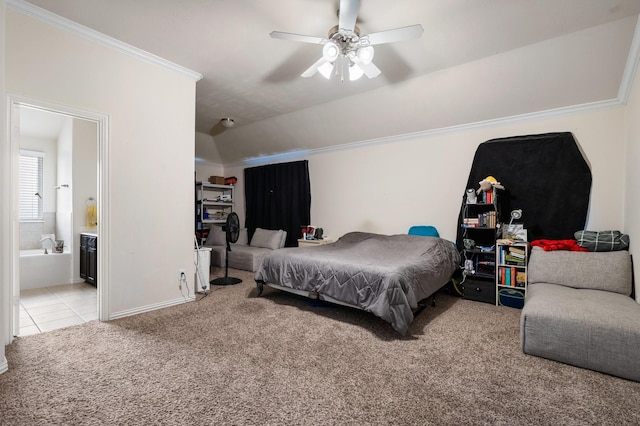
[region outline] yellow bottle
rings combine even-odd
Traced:
[[[87,227],[93,227],[97,226],[97,209],[96,200],[93,198],[89,198],[86,204],[87,204]]]

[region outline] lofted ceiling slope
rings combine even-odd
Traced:
[[[321,46],[269,38],[273,30],[323,37],[337,22],[338,0],[282,0],[274,3],[261,0],[55,0],[28,0],[32,4],[202,74],[196,90],[196,154],[206,161],[226,164],[272,154],[332,146],[608,100],[617,99],[628,59],[636,60],[630,52],[640,10],[639,0],[396,0],[363,0],[357,22],[363,34],[420,23],[425,31],[420,39],[376,46],[375,61],[383,74],[376,78],[341,83],[336,79],[326,80],[318,74],[306,80],[299,75],[321,56]],[[237,125],[220,133],[215,127],[222,117],[233,117]]]

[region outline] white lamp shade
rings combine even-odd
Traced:
[[[329,62],[325,62],[320,66],[318,67],[318,71],[321,75],[327,79],[330,79],[333,69],[333,63]]]
[[[372,61],[374,56],[374,50],[373,46],[364,46],[366,47],[361,47],[357,49],[357,55],[360,60],[364,63],[369,65]]]
[[[337,58],[340,52],[340,50],[337,44],[331,41],[330,41],[326,43],[325,44],[323,48],[323,56],[327,61],[332,62]]]
[[[359,79],[360,78],[361,78],[364,73],[364,71],[356,64],[352,64],[349,68],[349,77],[350,81],[354,81]]]

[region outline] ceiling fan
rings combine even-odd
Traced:
[[[346,75],[351,81],[359,79],[363,74],[370,78],[375,78],[382,72],[373,62],[374,50],[373,46],[376,45],[418,38],[423,34],[423,28],[420,24],[361,35],[360,30],[356,25],[357,17],[361,0],[340,0],[338,15],[338,25],[330,29],[327,38],[303,35],[276,31],[270,33],[271,38],[275,38],[323,45],[322,57],[300,75],[306,78],[315,75],[317,71],[328,80],[335,69],[335,74],[340,76],[343,82]]]

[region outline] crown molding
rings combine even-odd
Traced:
[[[123,42],[46,10],[22,0],[6,0],[7,8],[37,20],[44,23],[63,30],[106,47],[127,55],[161,67],[185,76],[195,81],[201,80],[204,77],[199,73]]]
[[[291,161],[317,154],[383,144],[398,142],[409,139],[421,138],[444,134],[460,132],[474,129],[498,126],[557,117],[561,116],[622,106],[623,102],[619,99],[607,100],[547,110],[531,113],[452,126],[379,138],[308,150],[293,151],[244,159],[240,161],[231,163],[225,163],[223,167],[256,166],[285,161]]]
[[[224,167],[224,164],[220,163],[211,162],[211,161],[198,157],[196,157],[195,160],[195,164],[197,165],[213,167]]]

